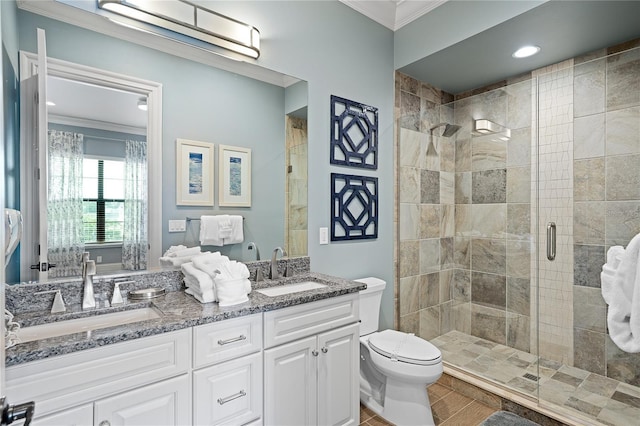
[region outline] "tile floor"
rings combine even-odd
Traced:
[[[537,356],[456,331],[452,331],[430,341],[442,351],[444,359],[457,367],[497,382],[525,395],[537,397],[538,381],[540,385],[540,399],[574,410],[583,415],[607,425],[622,425],[640,424],[640,388],[550,360],[541,359],[538,366]]]
[[[479,424],[498,409],[486,405],[479,401],[466,396],[452,389],[447,382],[448,377],[444,376],[442,380],[428,387],[428,391],[434,418],[435,424],[441,426],[475,426]],[[360,410],[360,426],[387,426],[392,425],[369,409],[361,405]]]

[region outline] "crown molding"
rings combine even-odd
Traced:
[[[395,31],[443,4],[449,0],[344,0],[340,0],[341,2],[362,14],[388,28]]]

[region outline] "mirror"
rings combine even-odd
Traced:
[[[161,182],[151,182],[150,186],[162,192],[162,204],[149,209],[160,213],[162,228],[159,251],[163,252],[171,245],[183,244],[189,246],[198,245],[199,223],[187,222],[186,232],[168,233],[168,220],[179,220],[209,214],[241,214],[244,218],[244,244],[219,247],[204,246],[203,250],[216,250],[236,260],[248,261],[255,260],[255,251],[246,249],[251,240],[259,245],[265,259],[275,246],[284,246],[291,255],[307,255],[306,167],[306,107],[307,83],[284,75],[282,85],[271,84],[127,43],[127,48],[144,51],[145,62],[135,69],[128,69],[125,75],[140,79],[148,78],[162,85],[162,160],[148,166],[161,168]],[[175,189],[175,140],[181,138],[233,146],[252,148],[252,206],[248,208],[219,208],[217,189],[213,208],[176,206]],[[89,126],[76,126],[83,118],[61,119],[62,115],[71,116],[78,113],[58,113],[55,106],[49,108],[50,129],[72,131],[82,128],[92,146],[84,146],[96,156],[104,155],[104,149],[115,152],[118,142],[113,140],[144,136],[142,123],[128,123],[107,114],[119,108],[108,98],[105,110],[92,120],[114,123],[120,126],[107,130]],[[70,59],[62,41],[50,30],[47,45],[50,58],[59,56],[85,67],[104,66],[107,72],[128,67],[119,52],[124,42],[101,34],[100,41],[111,48],[94,47],[106,56],[101,62],[90,54],[86,60],[80,51],[73,51]],[[118,270],[119,248],[102,243],[89,248],[93,259],[102,256],[103,271]],[[74,83],[79,92],[99,88],[85,83],[80,77],[75,83],[65,78],[64,98],[72,98]],[[140,101],[140,93],[119,91],[123,98]],[[87,94],[90,104],[97,104],[102,95]],[[114,90],[102,88],[105,96],[115,95]],[[20,281],[28,281],[34,278],[21,273]],[[214,166],[216,186],[218,169]],[[55,89],[51,89],[48,96],[53,97]],[[133,118],[131,113],[125,115],[125,119]],[[78,34],[87,31],[77,28]],[[66,37],[74,36],[72,31]],[[34,243],[23,241],[25,245]],[[21,192],[29,190],[22,187]]]

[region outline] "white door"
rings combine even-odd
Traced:
[[[37,187],[40,204],[38,210],[38,232],[39,250],[39,280],[47,280],[49,267],[47,254],[48,250],[47,227],[48,220],[47,215],[48,173],[48,121],[47,106],[46,102],[47,98],[47,67],[46,38],[44,29],[38,28],[37,33],[38,57],[38,120],[37,133],[38,143],[38,171],[39,182]]]
[[[313,425],[317,424],[317,379],[316,374],[317,362],[316,337],[312,336],[273,348],[264,351],[264,424],[268,426],[288,426]]]
[[[318,335],[318,346],[319,350],[318,363],[318,425],[359,425],[359,324],[353,324]]]
[[[21,210],[30,212],[24,226],[22,242],[20,246],[21,267],[20,276],[23,281],[47,279],[49,266],[47,256],[48,247],[47,238],[47,197],[48,191],[47,168],[48,124],[46,98],[47,88],[47,79],[46,38],[44,30],[38,29],[37,36],[38,50],[37,73],[31,77],[22,80],[20,84],[21,98],[20,106],[21,122],[20,134],[21,138],[20,157],[24,159],[21,170],[21,186],[35,189],[21,196]]]
[[[127,392],[105,399],[96,402],[94,406],[94,425],[127,426],[167,426],[191,424],[191,408],[190,389],[191,385],[188,374],[181,376]]]

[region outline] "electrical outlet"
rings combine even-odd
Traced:
[[[186,220],[169,220],[168,223],[169,221],[168,229],[170,233],[173,232],[185,232],[186,230]]]
[[[322,227],[320,228],[319,229],[319,244],[321,245],[325,245],[329,243],[328,238],[328,228],[326,227]]]

